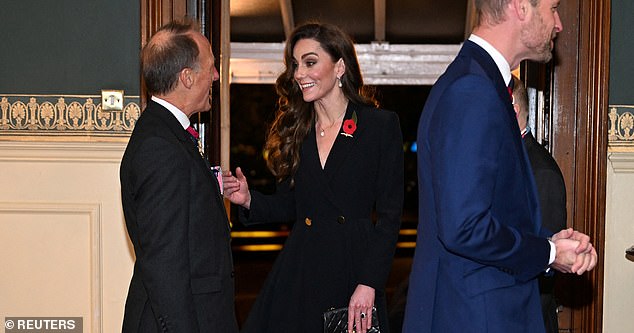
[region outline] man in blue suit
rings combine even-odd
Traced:
[[[521,138],[508,88],[511,77],[511,68],[516,68],[522,60],[549,61],[552,56],[553,39],[563,28],[557,11],[559,0],[480,0],[475,2],[479,21],[454,61],[433,87],[421,116],[418,131],[419,223],[417,246],[412,268],[404,324],[404,332],[416,333],[433,332],[544,332],[537,278],[543,272],[552,268],[568,273],[582,274],[596,265],[597,255],[587,235],[568,229],[553,234],[541,229],[540,210],[533,175]]]

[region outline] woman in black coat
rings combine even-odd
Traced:
[[[286,43],[285,58],[286,70],[277,78],[276,87],[279,97],[279,109],[268,135],[265,149],[269,152],[267,164],[278,180],[278,189],[274,195],[265,195],[249,189],[244,175],[238,167],[234,176],[228,173],[223,176],[225,195],[231,202],[242,206],[241,219],[246,224],[293,221],[294,226],[243,327],[243,332],[323,332],[323,313],[332,308],[349,307],[349,330],[356,326],[356,332],[365,332],[370,325],[372,307],[376,306],[382,333],[388,331],[386,303],[384,290],[393,258],[400,226],[403,197],[403,162],[402,139],[398,118],[395,113],[375,108],[375,100],[366,93],[351,37],[332,25],[311,23],[296,28]]]

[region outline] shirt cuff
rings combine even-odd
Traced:
[[[548,241],[550,245],[550,252],[548,265],[552,264],[555,260],[556,254],[556,247],[554,243],[549,238]]]

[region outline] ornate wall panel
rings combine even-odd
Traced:
[[[608,129],[609,151],[630,151],[634,150],[634,105],[610,105],[608,115],[609,125]]]
[[[106,137],[112,138],[129,136],[140,114],[139,100],[138,96],[125,96],[123,111],[104,111],[101,107],[101,96],[41,95],[8,95],[0,94],[0,139],[10,137],[26,137],[34,135]]]

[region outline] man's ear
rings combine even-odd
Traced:
[[[179,74],[179,80],[181,84],[185,87],[189,89],[193,85],[194,81],[193,70],[190,68],[184,68]]]
[[[515,104],[512,104],[514,109],[514,111],[516,115],[516,117],[519,117],[520,112],[520,108],[518,104],[517,103],[513,103]]]
[[[510,5],[512,9],[512,13],[516,16],[523,22],[526,18],[528,14],[528,13],[529,8],[527,7],[532,5],[526,0],[511,0],[509,4]]]

